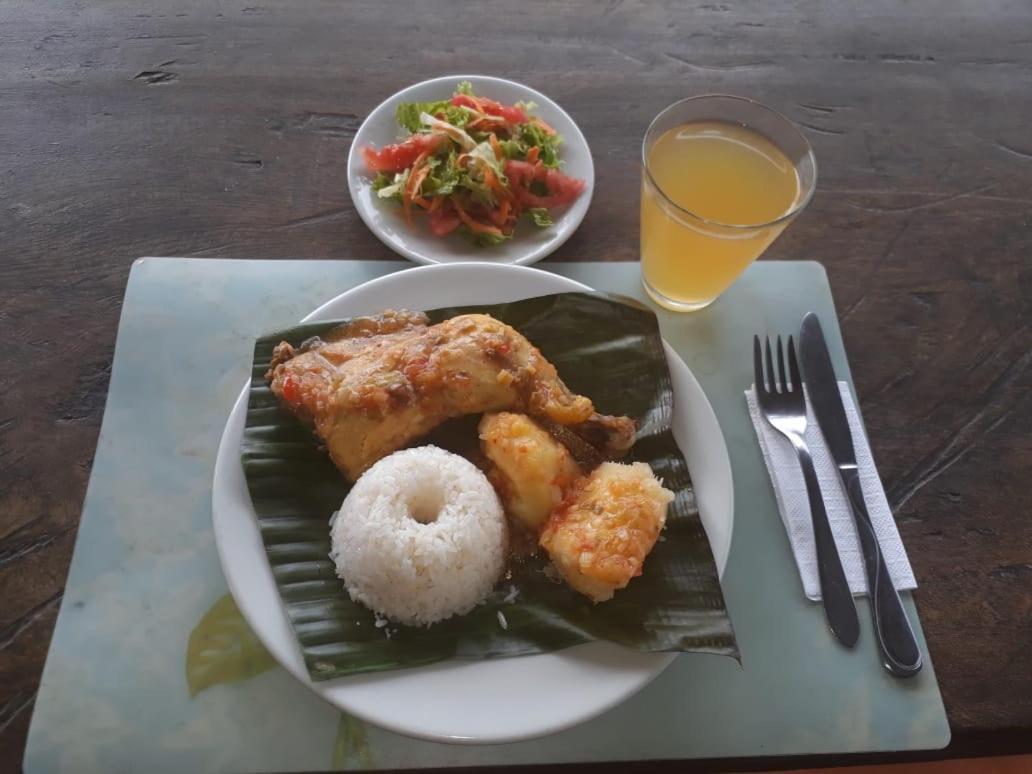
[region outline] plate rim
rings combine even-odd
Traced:
[[[292,631],[289,648],[295,659],[280,658],[279,647],[271,641],[275,635],[256,625],[240,600],[241,594],[234,575],[226,569],[234,563],[228,559],[227,537],[220,526],[218,503],[227,466],[240,456],[226,446],[237,411],[244,412],[250,385],[248,378],[228,415],[219,444],[213,477],[212,516],[217,553],[231,593],[248,625],[282,668],[314,693],[332,706],[392,732],[429,741],[473,745],[518,742],[558,732],[590,720],[626,700],[643,689],[668,667],[679,654],[674,652],[641,653],[656,661],[646,678],[637,682],[631,682],[607,701],[558,723],[515,733],[469,736],[424,731],[380,717],[370,717],[363,710],[348,706],[341,697],[331,695],[333,687],[342,687],[349,677],[317,682],[312,680],[305,667],[299,645]],[[474,267],[486,267],[491,271],[509,271],[547,275],[551,279],[559,279],[581,290],[594,292],[593,288],[571,278],[534,268],[485,262],[460,262],[449,264],[437,264],[407,268],[369,280],[334,296],[306,315],[300,322],[313,322],[346,296],[379,284],[394,281],[398,275],[468,271]],[[697,379],[677,352],[664,340],[665,350],[677,358],[705,402],[705,407],[712,418],[723,453],[716,456],[726,461],[727,479],[724,495],[729,513],[726,546],[722,561],[713,553],[719,577],[723,577],[730,551],[734,525],[733,473],[724,435],[712,405]],[[567,655],[586,650],[605,652],[620,648],[612,642],[594,641],[573,646],[558,652]],[[277,595],[274,603],[289,629],[289,621],[281,598]],[[554,656],[553,652],[520,657],[519,661]],[[264,570],[272,575],[267,556],[261,553]],[[248,504],[253,514],[253,506],[247,493]],[[435,666],[457,662],[453,659]],[[430,665],[419,669],[431,669],[436,665]]]
[[[438,76],[414,83],[390,95],[369,112],[358,128],[349,149],[346,166],[349,196],[360,218],[373,235],[390,250],[418,264],[425,265],[438,265],[451,263],[466,264],[488,262],[494,265],[509,265],[528,266],[543,259],[557,250],[577,231],[591,206],[595,187],[595,168],[590,146],[576,121],[556,102],[547,95],[521,82],[496,76],[475,74]],[[571,207],[552,227],[558,229],[556,239],[540,245],[514,260],[490,261],[480,259],[444,261],[392,241],[375,222],[359,199],[358,179],[362,176],[357,172],[359,140],[371,119],[398,101],[402,101],[405,95],[420,88],[441,83],[455,84],[464,80],[503,83],[526,92],[528,97],[556,112],[570,122],[573,132],[562,133],[566,145],[578,144],[584,147],[589,172],[586,178],[586,190],[577,203],[583,200],[585,204],[576,211]]]

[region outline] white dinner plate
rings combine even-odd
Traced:
[[[213,489],[213,518],[216,543],[227,581],[237,604],[257,636],[285,669],[330,703],[362,719],[403,734],[438,741],[466,743],[503,743],[555,732],[594,717],[640,690],[670,664],[676,654],[640,652],[605,642],[593,642],[546,654],[475,662],[454,660],[431,666],[314,682],[310,679],[267,560],[240,461],[240,447],[248,395],[246,384],[229,417],[217,456]],[[420,267],[402,271],[366,283],[331,300],[306,317],[305,321],[329,320],[375,313],[387,308],[429,309],[448,306],[504,302],[554,293],[590,290],[578,282],[536,269],[479,263]],[[675,396],[673,433],[689,465],[703,522],[719,571],[723,573],[731,542],[733,507],[731,470],[723,435],[702,388],[679,356],[666,346]]]
[[[594,167],[586,139],[570,116],[548,97],[527,86],[500,78],[472,75],[456,75],[432,79],[411,86],[391,96],[370,113],[356,133],[348,158],[348,185],[353,202],[362,220],[383,243],[398,253],[418,263],[430,264],[474,261],[526,265],[541,260],[562,245],[579,226],[589,207],[594,187]],[[377,198],[371,184],[372,176],[365,167],[359,148],[372,144],[377,148],[397,142],[409,134],[395,121],[395,110],[399,103],[433,101],[449,99],[460,81],[470,81],[476,94],[506,104],[522,101],[537,103],[533,112],[556,129],[564,141],[560,148],[563,172],[586,182],[585,190],[572,205],[553,211],[554,225],[540,230],[528,222],[520,222],[513,238],[493,247],[478,248],[456,232],[443,239],[433,235],[422,217],[411,226],[407,224],[397,203]]]

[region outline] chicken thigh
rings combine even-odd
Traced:
[[[506,410],[520,411],[564,426],[602,447],[606,456],[619,456],[634,443],[635,425],[630,418],[599,415],[589,398],[572,393],[559,377],[554,366],[518,331],[485,314],[461,315],[430,326],[422,313],[389,311],[377,316],[356,319],[321,338],[310,340],[297,349],[285,342],[276,347],[266,378],[274,395],[295,415],[314,426],[334,462],[352,482],[376,461],[421,437],[446,420],[463,415]]]

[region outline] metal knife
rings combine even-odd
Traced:
[[[866,572],[876,637],[885,668],[894,675],[901,677],[914,676],[922,667],[922,657],[902,603],[887,569],[862,493],[853,442],[835,374],[818,318],[812,311],[804,317],[801,329],[800,344],[803,378],[814,413],[846,490],[854,518]]]

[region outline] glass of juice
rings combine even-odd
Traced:
[[[653,120],[645,135],[642,151],[641,238],[642,279],[645,290],[660,305],[676,311],[694,311],[708,306],[765,250],[809,201],[816,186],[816,161],[811,147],[799,129],[781,114],[750,99],[720,95],[706,95],[683,100],[670,105]]]

